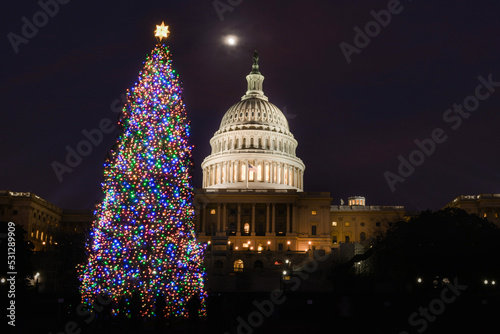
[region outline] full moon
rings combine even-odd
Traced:
[[[237,37],[233,35],[227,35],[224,40],[225,44],[231,46],[235,46],[237,43]]]

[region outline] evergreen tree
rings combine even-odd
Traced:
[[[104,165],[103,199],[96,209],[96,216],[87,246],[88,259],[82,268],[80,275],[83,302],[89,306],[101,295],[109,296],[130,310],[140,295],[140,316],[149,316],[156,313],[162,314],[161,310],[154,311],[155,302],[164,295],[166,299],[165,314],[172,316],[188,316],[187,302],[195,293],[204,306],[205,295],[204,289],[203,246],[196,241],[194,227],[193,189],[190,173],[192,148],[188,143],[190,127],[182,99],[179,78],[172,66],[170,50],[163,44],[157,44],[151,54],[147,57],[137,83],[127,94],[127,101],[119,121],[122,131]],[[203,305],[200,313],[206,312]]]

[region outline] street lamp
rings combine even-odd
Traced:
[[[40,274],[38,271],[35,275],[35,286],[37,293],[38,291],[39,285],[39,281],[38,279],[40,275]]]

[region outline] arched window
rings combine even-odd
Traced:
[[[249,223],[245,223],[244,226],[244,233],[249,234],[250,232],[250,227]]]
[[[258,270],[262,270],[264,266],[262,261],[260,260],[256,260],[254,263],[254,269]]]
[[[242,260],[241,259],[234,261],[234,271],[237,272],[242,272],[244,268],[244,264]]]

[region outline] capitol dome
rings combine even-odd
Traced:
[[[246,77],[248,84],[247,92],[239,102],[230,107],[223,117],[219,128],[210,141],[212,152],[202,163],[203,177],[203,189],[279,189],[303,191],[303,174],[305,167],[302,160],[294,155],[298,144],[290,131],[286,117],[275,105],[269,102],[262,89],[264,78],[259,71],[258,56],[256,51],[253,58],[252,72]]]

